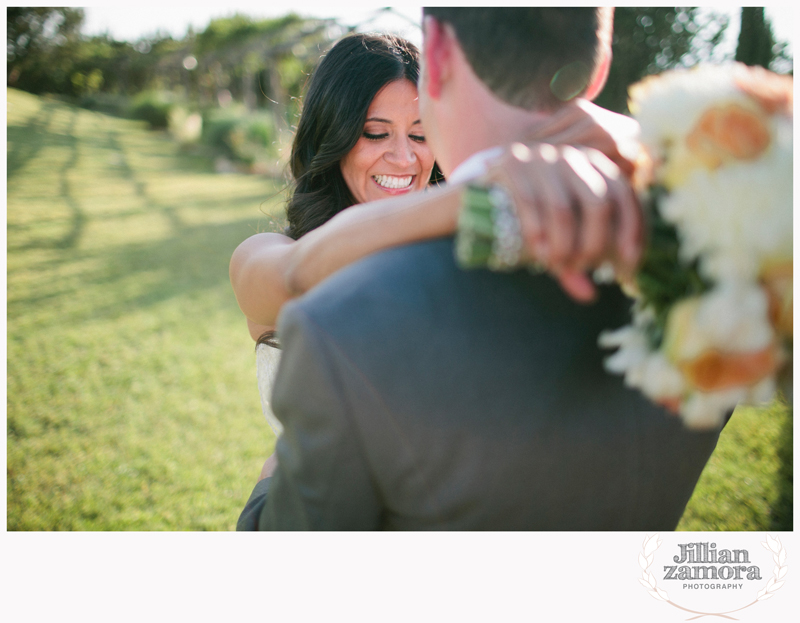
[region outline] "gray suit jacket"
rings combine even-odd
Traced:
[[[719,434],[688,432],[678,421],[603,370],[598,332],[626,324],[631,304],[616,287],[604,287],[596,304],[585,306],[570,301],[551,278],[527,273],[497,274],[485,270],[461,271],[454,263],[452,238],[398,248],[372,256],[342,271],[284,309],[278,324],[284,351],[273,394],[274,411],[286,428],[276,448],[279,465],[274,476],[258,484],[239,520],[238,529],[635,530],[674,530]]]

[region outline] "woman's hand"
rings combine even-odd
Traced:
[[[518,143],[513,145],[491,166],[487,175],[479,181],[483,184],[500,184],[511,192],[520,222],[526,256],[544,267],[559,280],[566,292],[576,300],[586,302],[592,300],[595,294],[594,285],[585,272],[610,260],[618,275],[624,278],[632,274],[641,256],[643,241],[643,216],[635,195],[621,169],[605,155],[594,149],[538,144],[527,146]]]
[[[631,118],[600,107],[587,100],[579,98],[564,106],[532,128],[525,138],[525,143],[541,142],[556,145],[568,145],[591,148],[601,152],[618,167],[624,176],[628,178],[632,176],[640,151],[639,135],[640,129],[638,122]]]

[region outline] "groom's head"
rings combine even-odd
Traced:
[[[500,8],[428,7],[423,9],[423,17],[431,17],[440,25],[450,27],[474,72],[499,98],[512,105],[531,110],[553,110],[564,102],[579,96],[592,98],[598,93],[607,74],[613,21],[613,8],[571,7],[522,7]]]
[[[593,99],[604,85],[610,63],[613,8],[564,8],[523,7],[499,8],[427,7],[423,11],[424,44],[420,84],[420,103],[426,134],[437,142],[438,138],[458,131],[459,118],[463,117],[463,126],[470,127],[494,114],[485,107],[478,114],[483,90],[509,109],[513,117],[516,109],[530,113],[549,113],[577,97]],[[472,102],[476,114],[471,120],[469,107]]]

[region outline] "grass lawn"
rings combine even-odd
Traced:
[[[7,340],[7,526],[9,530],[231,530],[275,441],[261,413],[256,385],[253,347],[227,278],[227,265],[234,247],[249,235],[269,228],[273,218],[281,219],[280,185],[262,176],[216,175],[207,159],[184,152],[164,135],[146,131],[143,126],[8,89]],[[688,530],[792,530],[792,427],[790,410],[778,403],[765,410],[739,410],[730,422],[679,527]]]
[[[227,267],[232,251],[246,236],[270,227],[269,210],[280,210],[279,185],[260,176],[216,175],[207,159],[184,154],[166,135],[149,132],[139,123],[113,118],[8,89],[8,236],[7,525],[10,530],[231,530],[275,441],[262,415],[256,386],[254,348],[228,282]]]
[[[724,429],[717,447],[701,477],[677,530],[697,531],[710,530],[736,531],[747,530],[757,531],[793,530],[793,434],[791,410],[784,401],[777,401],[765,409],[738,408]]]

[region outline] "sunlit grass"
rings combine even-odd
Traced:
[[[244,237],[270,227],[269,212],[280,210],[279,184],[261,177],[213,174],[208,159],[182,153],[167,137],[147,131],[140,125],[8,90],[8,473],[8,528],[12,530],[231,530],[275,441],[261,413],[256,385],[253,346],[227,280],[227,265],[233,249]]]
[[[724,429],[716,450],[701,477],[694,494],[678,527],[679,530],[793,530],[793,431],[791,409],[782,401],[777,400],[765,409],[738,408]]]
[[[260,177],[214,174],[207,159],[183,153],[166,137],[146,131],[142,125],[82,110],[8,89],[8,331],[7,524],[9,530],[231,530],[275,441],[261,413],[256,386],[253,347],[226,276],[231,251],[248,235],[269,228],[273,217],[280,218],[280,185]],[[742,409],[730,421],[678,528],[687,530],[792,530],[792,420],[785,405],[764,410]]]

